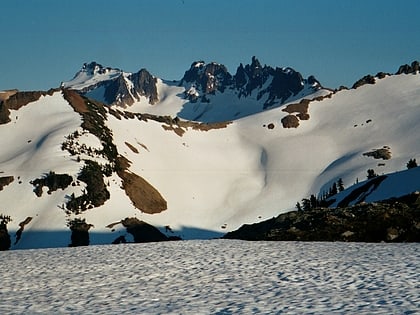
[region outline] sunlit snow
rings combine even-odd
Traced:
[[[294,208],[298,200],[329,189],[332,183],[342,178],[346,188],[366,180],[366,169],[373,168],[379,175],[393,173],[382,184],[384,189],[372,192],[367,201],[376,201],[420,190],[418,175],[419,169],[396,173],[405,169],[409,159],[418,158],[420,138],[419,109],[419,75],[396,75],[380,79],[373,85],[365,85],[356,89],[340,91],[320,101],[314,101],[309,104],[309,120],[300,120],[298,128],[284,129],[280,120],[288,114],[282,110],[286,105],[257,113],[207,131],[183,126],[183,134],[176,134],[165,122],[107,115],[106,125],[112,130],[113,140],[120,154],[130,161],[129,170],[142,177],[158,190],[167,202],[167,210],[157,214],[146,214],[136,209],[122,188],[121,179],[115,174],[105,179],[111,198],[101,206],[84,212],[79,216],[94,226],[89,231],[91,245],[108,244],[120,236],[129,236],[122,226],[112,229],[106,227],[127,217],[136,217],[157,227],[168,236],[179,236],[186,239],[215,237],[238,228],[243,224],[259,222]],[[70,175],[76,180],[83,164],[61,148],[61,144],[77,129],[80,133],[81,116],[70,107],[59,91],[50,96],[44,96],[35,102],[11,111],[11,122],[0,126],[0,148],[0,176],[14,176],[14,181],[3,188],[0,198],[1,213],[13,217],[8,227],[12,240],[12,249],[69,245],[70,232],[66,224],[67,216],[63,208],[68,196],[81,194],[85,186],[73,186],[37,197],[30,182],[51,171]],[[240,101],[231,89],[227,91],[205,108],[196,108],[203,104],[189,104],[183,95],[185,88],[178,83],[159,80],[157,86],[160,101],[153,106],[142,100],[126,109],[135,112],[175,116],[181,112],[190,116],[197,114],[212,121],[227,113],[233,117],[240,106]],[[364,153],[384,146],[389,146],[392,157],[385,161],[367,157]],[[98,149],[103,145],[92,135],[82,134],[79,144]],[[21,240],[15,244],[15,234],[26,217],[34,218],[25,228]],[[251,110],[254,94],[244,102],[238,117]],[[60,232],[60,237],[52,239],[45,231]],[[174,233],[166,233],[164,226],[170,226]],[[93,156],[100,163],[104,163],[103,157]]]
[[[0,252],[2,284],[0,288],[0,313],[5,314],[266,314],[417,314],[420,310],[420,245],[414,244],[315,243],[291,242],[254,242],[214,240],[210,241],[192,241],[104,246],[93,246],[81,248],[63,248]]]

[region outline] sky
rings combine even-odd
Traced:
[[[103,65],[122,69],[128,72],[135,72],[144,67],[157,77],[169,80],[179,80],[194,61],[218,62],[225,65],[233,75],[239,63],[248,64],[254,55],[264,64],[274,67],[292,67],[306,77],[313,74],[325,87],[335,88],[341,85],[350,86],[365,74],[375,74],[380,71],[395,73],[400,65],[420,59],[420,41],[418,41],[420,0],[395,1],[387,0],[319,0],[315,1],[245,0],[122,0],[118,1],[104,0],[1,0],[0,36],[2,45],[0,51],[0,90],[16,88],[20,90],[45,90],[59,86],[62,81],[70,80],[85,62],[95,61]]]

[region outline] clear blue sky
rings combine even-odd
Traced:
[[[313,1],[251,0],[214,0],[210,1],[192,0],[60,0],[1,0],[0,36],[1,40],[0,59],[0,89],[43,90],[59,86],[60,82],[71,79],[84,62],[96,61],[106,66],[116,67],[132,73],[146,67],[153,75],[166,79],[180,79],[194,60],[216,61],[226,65],[232,74],[240,63],[248,63],[255,54],[263,64],[282,67],[289,66],[300,72],[306,77],[313,74],[326,87],[349,86],[364,75],[381,71],[395,72],[399,65],[420,59],[420,0],[393,1],[385,0],[319,0]]]

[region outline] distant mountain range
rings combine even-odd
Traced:
[[[401,66],[395,74],[381,73],[366,76],[354,84],[352,88],[327,89],[313,76],[306,78],[292,68],[264,66],[254,56],[250,64],[238,66],[234,75],[220,63],[193,62],[180,81],[168,81],[154,76],[145,69],[132,73],[91,62],[83,65],[73,78],[48,91],[0,91],[0,98],[0,189],[0,248],[30,248],[218,237],[243,225],[262,221],[294,209],[297,204],[314,198],[331,207],[346,206],[404,196],[420,190],[419,167],[413,167],[420,154],[420,79],[418,62]]]
[[[136,103],[157,106],[169,96],[165,93],[159,93],[161,89],[173,88],[171,98],[178,96],[184,102],[184,106],[177,116],[184,119],[207,122],[217,122],[237,119],[270,108],[277,107],[287,102],[306,97],[315,97],[315,93],[323,89],[320,83],[312,75],[307,79],[303,78],[300,73],[290,68],[275,68],[266,65],[262,66],[257,58],[253,57],[251,64],[245,65],[239,64],[235,75],[230,74],[225,66],[214,62],[207,64],[203,61],[194,62],[186,72],[181,80],[177,82],[170,82],[156,78],[144,68],[135,73],[130,73],[117,69],[105,67],[95,62],[85,64],[72,80],[61,83],[62,87],[78,91],[82,95],[96,100],[108,105],[130,106]]]

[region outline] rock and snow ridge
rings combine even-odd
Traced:
[[[374,77],[373,84],[366,84],[354,89],[333,92],[321,89],[304,98],[298,93],[295,101],[266,108],[257,99],[256,89],[241,98],[231,88],[206,94],[211,103],[191,102],[185,98],[185,83],[156,80],[158,100],[153,106],[144,95],[130,105],[105,105],[88,98],[89,86],[109,87],[113,81],[136,77],[114,69],[87,64],[85,69],[76,76],[79,90],[57,89],[46,92],[9,92],[0,105],[0,134],[14,137],[1,137],[0,168],[0,213],[13,219],[7,225],[13,248],[24,248],[68,246],[71,242],[70,222],[82,222],[80,233],[89,232],[89,244],[109,244],[117,240],[134,240],[123,224],[126,218],[147,222],[159,228],[166,237],[180,237],[184,239],[217,237],[242,225],[267,219],[294,208],[296,202],[311,194],[321,194],[341,177],[346,187],[351,187],[356,182],[362,183],[368,169],[374,169],[377,174],[390,174],[404,169],[407,161],[420,156],[420,76],[418,71]],[[382,183],[388,188],[370,194],[371,201],[407,194],[420,189],[419,178],[396,174]],[[391,159],[381,161],[364,154],[387,146]],[[298,128],[283,128],[283,118],[300,115]],[[51,181],[51,188],[41,187],[42,195],[33,183]],[[59,174],[71,176],[71,185],[63,186]],[[136,76],[139,82],[151,82],[141,73]],[[203,93],[202,86],[195,85],[196,93]],[[268,80],[260,91],[265,90],[272,81]],[[196,121],[185,121],[184,117],[194,117]],[[196,68],[205,67],[205,63],[198,63]],[[230,122],[221,122],[226,116]]]
[[[114,104],[125,106],[130,105],[137,101],[140,101],[141,97],[147,98],[150,104],[154,104],[157,100],[157,86],[156,88],[157,79],[150,74],[146,69],[142,69],[136,73],[127,73],[121,70],[103,66],[95,62],[88,63],[90,64],[85,63],[80,71],[76,73],[75,77],[70,81],[66,82],[62,82],[61,87],[73,89],[78,91],[82,94],[86,96],[109,105]]]
[[[329,94],[329,90],[323,88],[319,82],[312,76],[307,79],[303,78],[300,73],[290,68],[274,68],[266,65],[262,66],[256,57],[253,56],[251,64],[238,67],[235,75],[230,74],[228,70],[224,65],[214,62],[207,64],[203,61],[194,62],[179,82],[171,82],[154,77],[147,70],[143,69],[136,73],[129,73],[121,70],[103,66],[94,62],[84,65],[72,80],[62,83],[62,87],[76,90],[88,97],[109,105],[118,105],[134,111],[140,108],[142,112],[154,113],[154,107],[160,107],[161,103],[167,103],[167,98],[171,99],[171,105],[178,104],[175,114],[180,118],[205,122],[218,122],[241,118],[264,110],[269,108],[278,107],[288,102],[294,101],[305,97],[311,99],[318,96]]]

